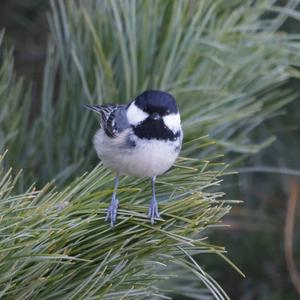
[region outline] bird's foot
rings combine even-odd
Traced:
[[[158,204],[156,200],[157,199],[152,199],[150,203],[150,204],[148,212],[148,216],[150,219],[151,224],[153,225],[156,218],[160,218],[160,215],[158,209]]]
[[[110,221],[111,227],[113,227],[116,222],[117,216],[117,212],[119,203],[118,199],[114,198],[115,199],[112,199],[111,203],[107,209],[106,221]]]

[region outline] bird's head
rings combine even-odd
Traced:
[[[149,90],[144,92],[135,98],[135,100],[130,103],[127,109],[127,117],[130,124],[136,129],[136,133],[142,137],[147,138],[160,138],[164,139],[167,135],[175,134],[181,130],[181,124],[179,111],[175,100],[173,96],[165,92],[153,90]]]

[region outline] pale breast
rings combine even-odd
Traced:
[[[94,138],[94,145],[97,153],[103,164],[109,167],[115,171],[125,175],[131,175],[141,177],[152,177],[162,174],[168,170],[175,161],[179,153],[181,145],[181,139],[174,141],[150,140],[135,138],[128,139],[131,134],[131,129],[126,129],[117,137],[112,139],[106,136],[102,129],[99,129]]]

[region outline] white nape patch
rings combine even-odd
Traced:
[[[181,129],[181,122],[179,113],[175,114],[171,114],[163,117],[164,124],[171,130],[175,133],[179,130]]]
[[[127,117],[130,124],[131,125],[137,125],[146,119],[149,115],[145,112],[135,105],[135,102],[132,102],[128,108],[127,111]]]

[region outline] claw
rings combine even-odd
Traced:
[[[116,196],[117,191],[119,182],[119,178],[118,173],[115,178],[114,187],[114,191],[112,195],[112,198],[111,203],[107,209],[107,214],[105,220],[110,222],[112,228],[116,222],[117,216],[117,212],[119,204],[119,202]]]
[[[148,212],[148,216],[150,219],[151,224],[153,225],[155,219],[160,218],[160,215],[158,209],[158,204],[156,199],[155,186],[156,176],[152,177],[152,197],[149,208]]]
[[[113,227],[116,222],[117,216],[117,212],[119,203],[118,199],[114,198],[113,198],[110,205],[109,206],[107,210],[106,221],[110,221],[111,227]]]
[[[151,200],[148,212],[148,216],[150,219],[150,221],[152,225],[154,224],[154,220],[161,217],[160,216],[158,209],[158,204],[155,198],[151,198],[153,199]]]

